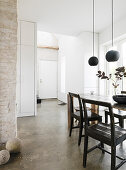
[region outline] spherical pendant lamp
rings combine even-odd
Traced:
[[[94,56],[94,45],[95,47],[94,38],[94,14],[95,16],[94,8],[95,10],[94,5],[94,0],[93,1],[93,56],[89,58],[88,63],[90,66],[97,66],[98,64],[98,58]]]
[[[97,66],[98,64],[98,58],[94,56],[93,56],[89,58],[88,62],[90,66]]]
[[[106,60],[109,62],[113,62],[118,61],[118,60],[120,56],[119,52],[114,50],[111,50],[107,52],[106,55]]]
[[[120,56],[119,52],[115,50],[111,50],[107,52],[105,58],[106,56],[106,60],[109,62],[113,62],[118,61],[118,60]],[[114,14],[113,16],[114,12],[113,13],[114,9],[113,0],[112,1],[112,48],[114,43],[114,37],[113,39],[114,35],[114,31],[113,22],[114,24],[113,20],[114,16],[113,18]]]

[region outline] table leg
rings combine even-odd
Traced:
[[[97,114],[99,114],[99,106],[97,105],[91,104],[91,111]],[[97,124],[98,121],[92,121],[91,124]]]
[[[70,97],[68,93],[67,96],[67,104],[68,116],[68,130],[70,127],[71,121],[70,108]]]
[[[99,114],[99,106],[97,105],[91,104],[91,108],[92,112],[97,113],[95,114]]]

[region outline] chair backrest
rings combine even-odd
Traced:
[[[111,141],[114,142],[115,142],[115,132],[114,117],[113,110],[111,104],[111,103],[99,101],[91,100],[87,99],[83,99],[82,101],[84,109],[84,114],[85,128],[85,134],[89,126],[88,121],[87,115],[87,111],[86,104],[92,104],[100,106],[107,107],[109,109],[109,113],[108,113],[110,116],[110,120],[111,134]]]
[[[83,113],[82,106],[82,102],[80,98],[80,95],[78,94],[73,93],[69,92],[70,100],[70,113],[73,114],[74,114],[74,110],[75,112],[74,107],[74,103],[73,99],[76,98],[78,101],[79,105],[80,117],[82,121],[83,119]]]

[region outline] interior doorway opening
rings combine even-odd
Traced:
[[[58,41],[55,35],[54,34],[40,31],[37,31],[37,103],[39,103],[44,99],[57,99],[58,97],[58,49],[59,49],[58,45]]]

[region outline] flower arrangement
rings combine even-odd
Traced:
[[[126,77],[126,71],[125,67],[119,67],[116,69],[114,70],[116,71],[114,75],[115,77],[115,79],[112,78],[112,74],[109,74],[109,76],[106,76],[105,72],[103,72],[99,70],[97,74],[95,74],[99,77],[98,78],[102,79],[111,80],[114,82],[112,84],[114,88],[115,94],[116,96],[116,90],[119,85],[118,81],[121,80],[122,80],[123,77]]]

